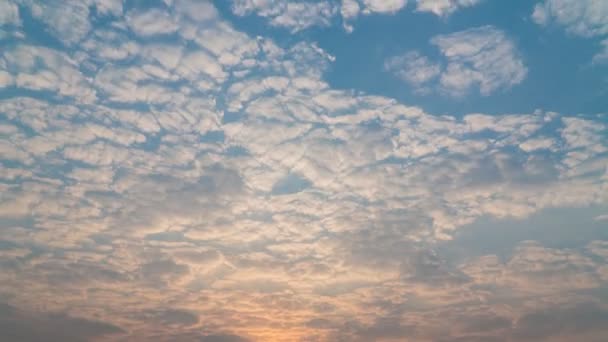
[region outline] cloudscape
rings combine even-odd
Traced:
[[[608,341],[608,0],[0,0],[0,341],[199,341],[203,342],[546,341]]]

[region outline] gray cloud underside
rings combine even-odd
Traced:
[[[584,328],[589,340],[604,335],[606,305],[594,293],[606,287],[608,246],[602,241],[591,242],[584,250],[550,249],[533,242],[520,243],[506,261],[490,254],[454,265],[432,250],[438,241],[450,240],[461,227],[483,217],[524,218],[543,209],[607,204],[608,133],[602,116],[578,116],[540,111],[528,114],[437,116],[386,98],[330,89],[321,76],[333,58],[312,43],[279,46],[269,39],[249,37],[221,19],[208,2],[173,1],[169,10],[122,9],[103,1],[91,2],[87,10],[104,8],[108,24],[92,30],[89,23],[63,26],[83,9],[70,1],[57,1],[59,17],[52,11],[39,19],[65,48],[39,46],[16,34],[4,39],[0,62],[0,87],[23,94],[0,99],[1,194],[0,295],[9,303],[29,312],[63,312],[66,317],[108,322],[83,326],[100,336],[110,332],[120,338],[226,341],[283,339],[344,341],[381,339],[451,340],[567,340]],[[19,7],[34,12],[46,3],[29,1]],[[578,316],[595,318],[567,325],[558,323]],[[69,332],[76,338],[88,338],[89,330]],[[21,28],[10,18],[15,33]]]

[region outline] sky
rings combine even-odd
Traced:
[[[202,342],[479,341],[607,341],[608,333],[608,0],[0,0],[0,341],[198,341]]]

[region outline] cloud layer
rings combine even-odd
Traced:
[[[456,97],[462,97],[474,89],[486,96],[496,91],[510,88],[522,82],[527,74],[527,69],[513,41],[502,31],[490,26],[483,26],[449,34],[436,36],[431,39],[431,44],[437,47],[444,58],[442,62],[435,62],[415,51],[389,58],[385,63],[385,70],[394,74],[399,78],[411,85],[416,92],[427,93],[433,90]]]
[[[535,6],[532,14],[532,18],[534,22],[542,26],[556,25],[561,26],[570,34],[587,38],[596,37],[608,38],[608,2],[601,0],[546,0]],[[601,44],[602,50],[595,55],[593,59],[593,63],[605,63],[607,59],[606,39]]]
[[[0,6],[27,11],[56,41],[45,45],[26,34],[2,37],[0,63],[0,152],[2,156],[0,211],[0,299],[8,304],[0,308],[0,325],[28,322],[45,334],[60,326],[63,341],[102,338],[110,340],[293,341],[448,340],[570,340],[575,336],[598,340],[606,334],[607,304],[595,293],[606,287],[608,247],[604,241],[591,241],[582,248],[552,248],[533,241],[520,242],[506,257],[488,254],[453,263],[436,250],[465,226],[483,217],[524,219],[547,208],[604,206],[608,200],[608,129],[603,116],[577,116],[544,111],[498,115],[475,113],[463,117],[434,115],[387,98],[331,88],[322,77],[334,58],[312,42],[281,45],[268,38],[250,36],[227,23],[209,1],[175,0],[151,8],[122,6],[120,1],[59,2],[5,2]],[[409,82],[418,83],[456,95],[478,88],[482,95],[521,83],[527,72],[510,38],[494,27],[482,27],[433,38],[446,63],[437,69],[431,60],[414,52],[387,62],[387,67]],[[264,12],[274,2],[246,1],[232,4],[235,11],[251,11],[290,28],[305,28],[310,17],[297,14],[298,22],[288,21],[294,7],[280,1]],[[359,5],[376,12],[396,11],[407,3],[362,1]],[[21,11],[0,17],[13,32],[20,32]],[[323,4],[311,7],[323,21]],[[30,333],[19,324],[14,334]]]
[[[337,20],[341,20],[345,29],[350,32],[354,29],[353,22],[361,15],[390,15],[400,11],[408,6],[408,0],[300,0],[296,1],[280,0],[232,0],[232,12],[238,16],[254,14],[267,20],[269,25],[288,29],[293,33],[314,27],[327,27]],[[433,13],[438,16],[449,16],[459,9],[473,6],[483,2],[480,0],[415,0],[416,11]]]

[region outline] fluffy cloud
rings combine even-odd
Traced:
[[[294,33],[313,26],[328,26],[336,12],[335,4],[324,1],[283,1],[285,0],[273,1],[239,0],[233,0],[232,7],[232,11],[237,15],[242,16],[254,13],[262,17],[268,18],[270,25],[280,27],[288,28]]]
[[[441,66],[431,61],[427,57],[422,55],[418,52],[409,52],[403,55],[391,57],[385,63],[384,67],[385,71],[392,73],[403,81],[408,83],[415,87],[416,90],[422,93],[428,92],[430,90],[424,86],[439,76],[441,72]]]
[[[135,33],[145,37],[146,36],[152,36],[162,34],[168,34],[176,32],[178,28],[177,24],[175,21],[167,12],[160,9],[150,9],[142,12],[138,11],[127,15],[127,22],[129,26]]]
[[[89,1],[60,0],[55,3],[51,4],[45,1],[29,0],[23,0],[22,3],[28,6],[33,16],[45,24],[46,24],[50,33],[65,44],[70,45],[78,43],[87,35],[91,28],[91,24],[89,20]]]
[[[7,25],[20,25],[20,18],[18,5],[8,0],[2,0],[0,3],[0,26]]]
[[[548,25],[552,23],[563,26],[570,33],[586,37],[602,35],[608,34],[608,4],[602,0],[547,0],[536,5],[533,12],[532,17],[537,24],[544,25]]]
[[[385,1],[371,0],[363,0],[362,2],[364,6],[364,12],[375,13],[394,13],[402,9],[407,4],[407,0],[389,0]]]
[[[370,15],[374,14],[385,15],[395,14],[405,8],[408,4],[408,0],[310,0],[298,1],[276,0],[232,0],[232,12],[239,16],[254,14],[267,19],[270,25],[287,28],[293,33],[313,27],[328,27],[339,15],[347,32],[354,30],[352,21],[361,15]],[[417,11],[424,12],[430,12],[439,16],[448,16],[460,8],[469,7],[478,4],[481,0],[417,0]]]
[[[606,37],[608,34],[608,3],[601,0],[547,0],[536,5],[532,14],[532,19],[538,24],[543,26],[556,25],[563,26],[566,31],[574,35],[585,37]],[[602,50],[593,57],[593,63],[604,63],[608,58],[608,50],[606,40],[601,42]]]
[[[46,47],[27,45],[20,45],[14,49],[5,51],[2,57],[3,62],[0,68],[4,68],[4,77],[8,80],[9,75],[12,76],[13,82],[5,81],[6,86],[14,82],[17,87],[34,90],[45,91],[51,91],[60,95],[74,97],[83,102],[90,102],[94,100],[96,96],[96,92],[87,85],[91,82],[81,73],[76,62],[64,53]]]
[[[82,41],[71,49],[34,46],[28,37],[3,51],[0,66],[16,94],[0,99],[1,194],[0,295],[24,312],[62,312],[35,320],[43,323],[104,321],[81,326],[96,328],[74,336],[83,340],[116,332],[126,339],[229,341],[306,340],[443,339],[468,340],[525,336],[536,311],[552,308],[577,311],[579,303],[595,303],[595,313],[604,310],[589,291],[606,286],[605,247],[601,242],[590,243],[584,251],[550,248],[534,242],[520,243],[507,258],[490,255],[454,262],[441,254],[441,243],[449,243],[462,227],[483,217],[524,219],[545,209],[568,206],[606,205],[608,192],[606,172],[607,129],[601,117],[576,117],[548,112],[501,115],[436,116],[385,97],[332,89],[322,77],[334,58],[315,44],[303,42],[281,47],[270,39],[248,36],[222,19],[210,2],[166,1],[167,10],[111,7],[104,15],[109,24],[69,41]],[[501,31],[487,27],[434,38],[448,65],[438,67],[418,53],[390,60],[386,67],[408,81],[423,84],[435,80],[448,91],[441,81],[453,64],[480,74],[474,84],[487,92],[513,85],[513,74],[486,60],[507,58],[513,47]],[[361,10],[372,2],[360,2]]]
[[[593,63],[602,64],[608,63],[608,39],[604,39],[601,43],[602,50],[595,55],[594,55],[593,59]]]
[[[483,0],[417,0],[417,11],[426,12],[430,12],[438,16],[447,16],[453,13],[460,8],[471,7],[478,4]]]
[[[109,15],[120,16],[123,12],[123,0],[93,0],[93,3],[97,11],[102,15]]]
[[[385,62],[385,69],[413,86],[417,91],[428,92],[429,88],[435,87],[440,91],[456,97],[464,96],[472,90],[478,88],[480,93],[486,96],[498,90],[510,88],[522,82],[526,78],[527,70],[513,41],[503,32],[491,26],[484,26],[454,33],[436,36],[430,42],[437,47],[446,60],[444,65],[432,61],[416,52],[409,52],[404,55],[390,58]]]
[[[31,13],[33,17],[39,20],[47,26],[47,30],[60,41],[67,45],[72,45],[78,43],[89,34],[92,26],[91,21],[93,15],[91,9],[94,8],[97,15],[102,16],[120,16],[123,11],[123,4],[122,0],[84,0],[80,1],[72,0],[59,0],[50,4],[46,1],[32,0],[15,0],[14,2],[26,7]]]
[[[499,89],[507,89],[522,82],[527,74],[527,70],[512,40],[508,38],[504,32],[489,26],[472,29],[432,38],[432,44],[438,47],[441,52],[447,59],[446,71],[441,75],[440,84],[447,91],[452,94],[462,94],[473,86],[478,86],[481,94],[487,95]]]

